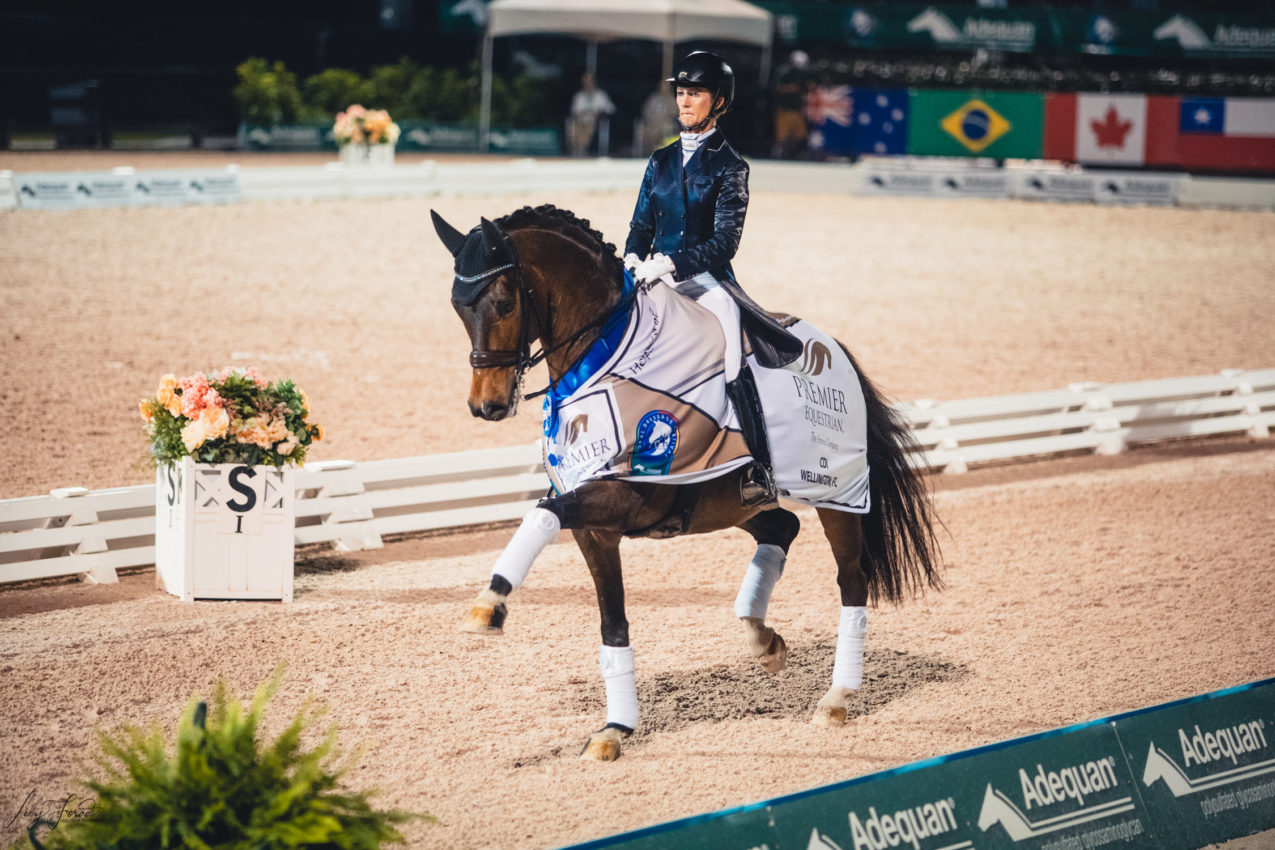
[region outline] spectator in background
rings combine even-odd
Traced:
[[[649,156],[651,152],[668,144],[678,135],[679,130],[677,105],[665,87],[661,86],[651,93],[643,104],[641,117],[639,137],[636,141],[637,149],[634,154],[643,157]]]
[[[587,73],[582,76],[582,88],[573,96],[568,123],[568,142],[572,156],[581,157],[587,155],[601,117],[614,114],[615,107],[607,93],[596,86],[596,80],[593,74]]]
[[[804,152],[807,143],[808,129],[805,113],[805,98],[808,85],[809,56],[803,51],[798,50],[791,54],[788,61],[777,69],[775,76],[775,114],[773,158],[794,159]]]

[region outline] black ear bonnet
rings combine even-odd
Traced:
[[[471,306],[498,274],[517,268],[518,260],[513,244],[501,228],[485,218],[466,235],[462,236],[431,210],[440,238],[455,257],[452,301]]]

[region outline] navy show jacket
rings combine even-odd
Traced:
[[[647,166],[630,226],[625,252],[644,258],[649,254],[664,253],[675,265],[674,279],[682,280],[708,270],[718,279],[735,279],[730,263],[738,248],[747,211],[749,166],[727,142],[723,134],[716,129],[700,146],[683,169],[680,139],[654,152]]]

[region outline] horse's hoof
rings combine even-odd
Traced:
[[[461,632],[491,635],[499,635],[503,633],[503,624],[507,615],[507,607],[502,597],[488,589],[481,592],[462,624]]]
[[[758,618],[746,617],[741,618],[746,630],[746,644],[750,653],[756,658],[764,671],[772,675],[781,671],[786,666],[787,647],[782,637]]]
[[[822,697],[811,720],[813,725],[829,728],[835,728],[845,725],[848,715],[848,704],[851,697],[858,692],[851,689],[834,686]]]
[[[771,641],[764,654],[758,660],[766,674],[774,675],[783,670],[786,664],[787,648],[785,641],[778,633],[774,633]]]
[[[607,727],[591,735],[581,754],[581,759],[608,762],[614,761],[620,757],[622,736],[620,731],[612,727]]]
[[[847,710],[842,707],[832,707],[828,708],[818,707],[811,721],[813,725],[828,728],[836,728],[844,725],[847,718]]]

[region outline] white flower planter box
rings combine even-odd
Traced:
[[[180,464],[158,467],[156,482],[156,586],[186,601],[197,599],[243,599],[292,601],[295,526],[293,468],[285,467],[196,463],[185,457]]]
[[[394,166],[395,146],[388,144],[365,145],[359,144],[346,144],[339,149],[339,161],[349,167],[390,167]]]

